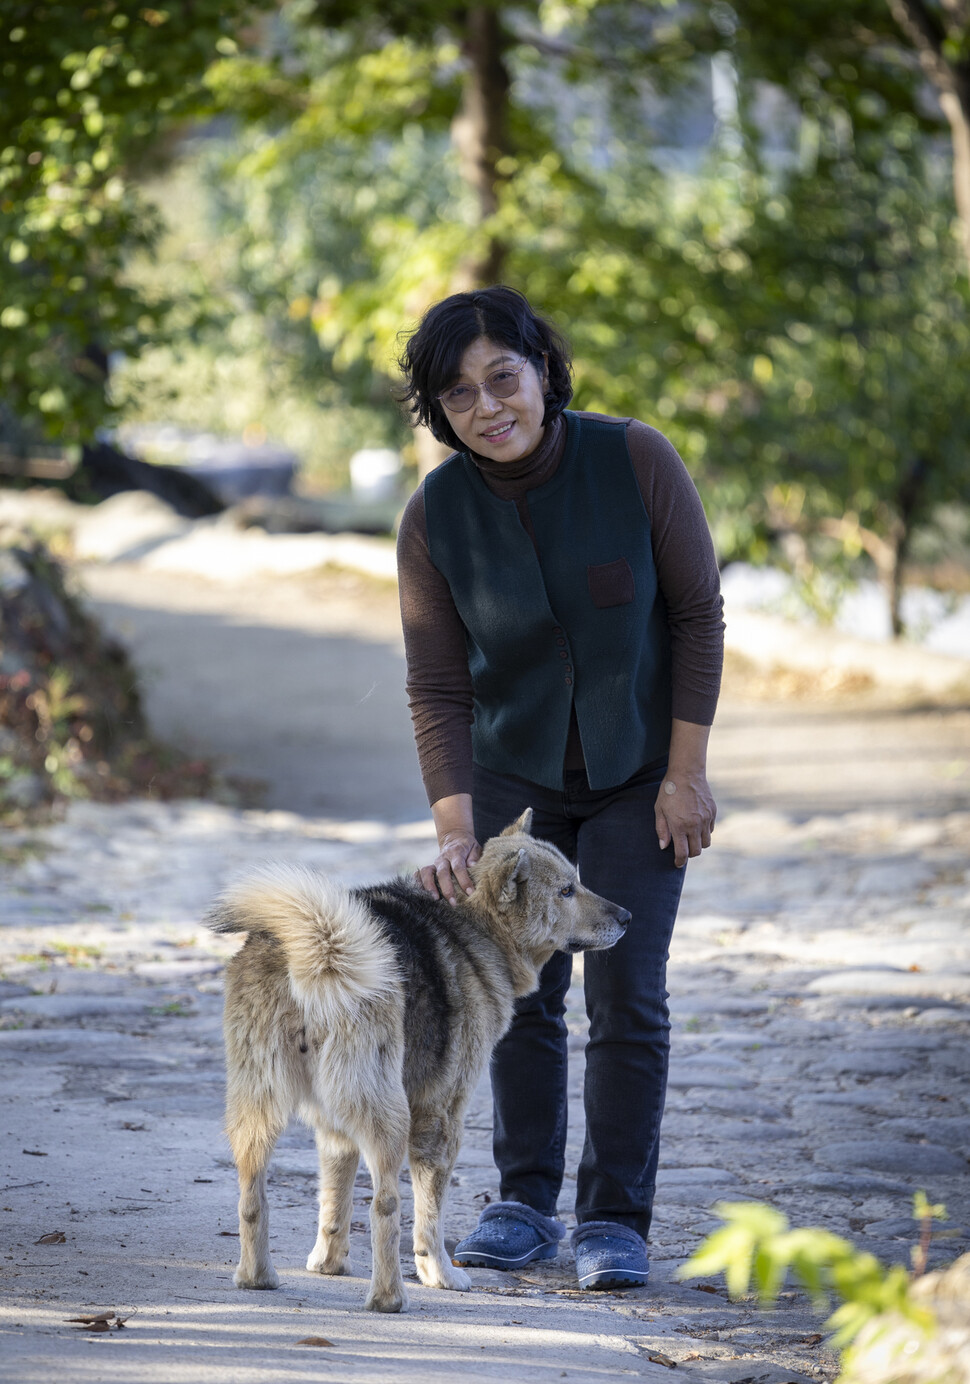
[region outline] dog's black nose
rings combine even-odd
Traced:
[[[620,926],[625,927],[629,924],[632,919],[632,914],[627,910],[621,908],[617,910],[617,915],[616,920]]]

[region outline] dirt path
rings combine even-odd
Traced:
[[[629,1377],[697,1384],[807,1384],[834,1376],[837,1361],[818,1336],[820,1319],[801,1295],[786,1291],[774,1313],[674,1279],[676,1268],[714,1224],[717,1200],[765,1199],[799,1224],[823,1225],[887,1260],[906,1262],[916,1234],[909,1213],[917,1187],[949,1206],[951,1234],[931,1247],[937,1264],[970,1247],[970,793],[970,712],[965,708],[895,707],[878,691],[855,703],[749,700],[764,679],[734,670],[715,734],[712,773],[722,810],[714,849],[690,866],[671,964],[673,1055],[648,1289],[622,1294],[578,1294],[569,1254],[516,1275],[474,1270],[470,1295],[422,1289],[404,1255],[413,1309],[407,1317],[377,1318],[361,1310],[369,1267],[367,1174],[358,1176],[350,1274],[323,1280],[303,1268],[314,1225],[314,1153],[308,1132],[294,1126],[279,1143],[271,1175],[272,1237],[283,1286],[277,1293],[243,1294],[233,1288],[236,1182],[221,1133],[221,968],[228,944],[201,931],[200,913],[228,876],[254,861],[278,857],[308,863],[349,881],[378,878],[426,859],[432,843],[409,732],[393,589],[343,574],[219,586],[135,567],[99,567],[86,574],[96,605],[135,652],[157,730],[266,783],[266,809],[248,810],[206,803],[75,805],[62,824],[7,836],[0,859],[0,1057],[5,1071],[0,1181],[0,1380],[44,1384],[58,1376],[85,1384],[281,1384],[329,1377],[343,1384],[600,1381]],[[450,1239],[466,1231],[496,1189],[485,1083],[471,1108],[447,1218]],[[582,1138],[583,1000],[578,983],[569,994],[571,1121],[566,1165],[575,1170]],[[119,1312],[127,1325],[92,1334],[68,1317]],[[570,1221],[569,1181],[560,1211]]]
[[[263,805],[312,815],[373,818],[397,823],[427,819],[427,804],[419,781],[404,690],[404,660],[394,585],[339,570],[287,579],[253,579],[227,586],[181,574],[145,571],[134,564],[87,568],[83,578],[99,616],[129,647],[142,674],[151,722],[162,737],[201,754],[219,756],[229,772],[264,783]],[[937,813],[965,807],[970,799],[970,707],[907,702],[882,692],[834,698],[821,681],[821,699],[765,700],[772,682],[740,671],[737,660],[731,660],[712,744],[711,774],[722,810],[768,806],[800,815],[881,808]],[[811,682],[795,679],[794,688],[811,691]]]

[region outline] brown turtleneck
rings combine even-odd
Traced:
[[[723,619],[716,560],[701,501],[677,452],[660,432],[636,420],[627,419],[627,445],[650,524],[653,554],[671,632],[672,717],[706,726],[712,723],[719,690],[723,650]],[[408,673],[407,687],[421,772],[430,804],[456,793],[471,793],[473,696],[463,624],[455,608],[447,582],[430,560],[422,483],[409,500],[401,522],[398,540],[398,573]],[[510,464],[473,456],[489,488],[500,498],[515,501],[521,521],[534,540],[525,494],[550,479],[562,459],[566,435],[565,421],[560,416],[547,426],[535,452]],[[574,715],[564,767],[581,767],[584,762]]]

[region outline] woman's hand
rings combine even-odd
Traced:
[[[664,780],[655,807],[656,827],[660,848],[665,849],[672,842],[674,849],[674,861],[677,868],[682,868],[689,857],[700,856],[702,849],[710,846],[716,814],[716,805],[704,774],[687,782],[682,774],[676,777],[669,773]]]
[[[456,886],[469,896],[475,889],[468,867],[479,859],[482,852],[474,832],[472,813],[472,800],[470,794],[460,794],[438,800],[432,807],[438,837],[439,853],[433,863],[418,870],[416,876],[425,890],[435,898],[441,897],[454,906],[456,902]]]
[[[661,787],[655,806],[655,817],[658,840],[662,850],[672,843],[676,868],[682,868],[690,857],[699,856],[704,848],[709,847],[716,817],[716,805],[706,777],[706,751],[709,728],[677,720],[672,723],[671,750],[667,773]]]

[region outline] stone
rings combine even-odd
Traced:
[[[668,1087],[675,1089],[710,1088],[725,1090],[741,1090],[753,1086],[755,1082],[732,1073],[713,1069],[693,1070],[685,1072],[681,1070],[671,1070],[668,1079]]]
[[[893,1194],[911,1197],[913,1188],[907,1184],[889,1181],[874,1173],[868,1176],[837,1171],[827,1172],[813,1172],[805,1173],[789,1184],[798,1188],[824,1192],[831,1192],[850,1197],[875,1193]]]
[[[880,1127],[883,1132],[918,1138],[926,1138],[952,1148],[957,1151],[970,1155],[970,1117],[953,1117],[951,1118],[927,1118],[923,1119],[901,1118],[881,1121]]]
[[[676,1185],[690,1186],[726,1182],[735,1182],[739,1179],[735,1174],[724,1168],[701,1166],[690,1167],[662,1167],[658,1173],[658,1184],[665,1188]]]
[[[722,1053],[707,1052],[702,1054],[687,1056],[681,1056],[677,1053],[672,1054],[670,1071],[685,1074],[695,1071],[707,1072],[711,1070],[746,1075],[747,1069],[744,1063],[733,1057]]]
[[[672,1015],[677,1019],[694,1016],[727,1015],[748,1015],[767,1013],[773,1006],[773,1001],[768,998],[718,995],[709,996],[705,998],[697,995],[682,995],[674,998],[670,1006]]]
[[[855,1075],[860,1076],[898,1076],[911,1069],[913,1062],[903,1051],[876,1051],[859,1048],[849,1048],[838,1054],[828,1054],[813,1066],[814,1075],[821,1076]]]
[[[890,1238],[902,1237],[917,1240],[920,1230],[920,1223],[913,1217],[895,1217],[866,1223],[865,1232]],[[952,1225],[948,1222],[933,1221],[934,1234],[946,1233],[955,1237],[967,1234],[962,1227]]]
[[[910,1174],[914,1176],[968,1173],[968,1160],[939,1145],[911,1143],[874,1138],[869,1140],[845,1141],[824,1145],[815,1152],[815,1160],[830,1168],[867,1168],[880,1171]]]
[[[830,995],[905,996],[908,1000],[920,996],[944,997],[953,996],[970,996],[970,975],[900,971],[890,968],[875,968],[828,972],[807,983],[806,989],[815,994]]]
[[[17,984],[7,980],[0,980],[0,1002],[7,1000],[32,994],[33,992],[29,987]]]
[[[214,975],[224,968],[224,961],[210,958],[192,958],[184,960],[169,962],[162,961],[140,962],[131,967],[135,974],[157,981],[178,981],[184,979],[191,983],[192,977],[199,975]]]
[[[729,1120],[718,1120],[712,1127],[711,1131],[716,1137],[736,1141],[749,1141],[756,1147],[759,1143],[799,1137],[800,1131],[787,1126],[772,1124],[762,1121]]]
[[[696,1088],[694,1096],[680,1097],[686,1110],[702,1110],[705,1114],[711,1112],[740,1118],[773,1119],[782,1117],[783,1111],[769,1103],[754,1099],[742,1093],[711,1091],[701,1088]]]
[[[118,1033],[103,1030],[68,1028],[38,1028],[0,1030],[0,1050],[16,1051],[57,1052],[74,1049],[108,1047],[116,1054],[118,1050]],[[132,1058],[132,1041],[129,1037],[126,1041],[125,1062]]]
[[[154,1002],[155,997],[149,994],[142,998],[132,996],[69,994],[55,994],[49,995],[33,995],[0,1002],[0,1012],[22,1013],[39,1017],[65,1020],[92,1017],[103,1017],[141,1013]]]
[[[823,1105],[846,1106],[862,1108],[873,1107],[878,1101],[879,1097],[877,1092],[869,1091],[849,1092],[835,1091],[807,1093],[798,1097],[797,1105]]]

